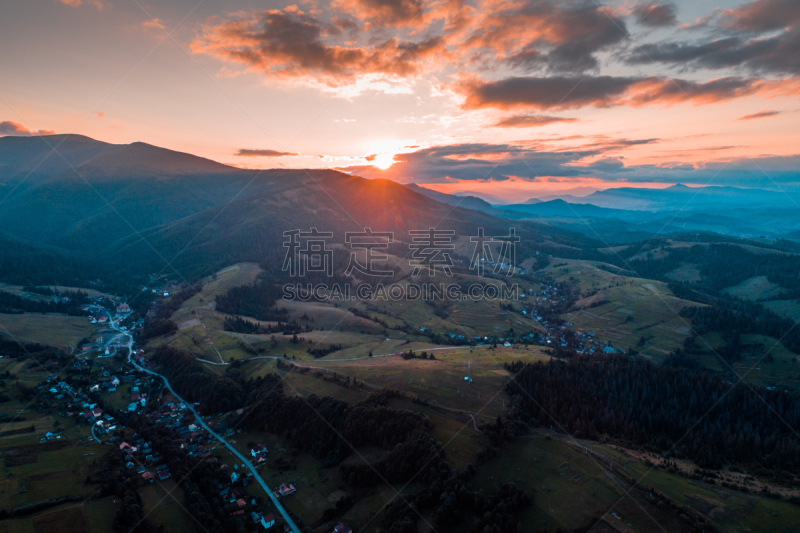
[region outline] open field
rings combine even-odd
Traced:
[[[669,272],[664,276],[675,281],[691,283],[702,281],[700,270],[697,265],[686,264]]]
[[[543,354],[540,348],[532,347],[528,349],[513,348],[465,347],[455,347],[433,352],[436,359],[404,359],[398,356],[366,358],[348,361],[328,361],[324,358],[313,362],[297,361],[297,366],[306,373],[300,375],[292,373],[286,377],[288,387],[299,383],[297,390],[302,394],[304,390],[320,395],[329,394],[338,396],[343,387],[332,380],[334,372],[342,378],[346,376],[364,383],[366,392],[390,388],[401,390],[426,401],[435,407],[439,407],[454,413],[465,412],[477,413],[477,418],[492,419],[505,410],[508,399],[503,389],[511,378],[501,365],[519,360],[526,362],[547,361],[550,357]],[[470,371],[473,382],[468,384],[464,379]]]
[[[66,348],[70,347],[75,348],[78,342],[85,337],[90,337],[96,330],[96,326],[91,324],[87,318],[53,314],[0,314],[0,332],[10,334],[22,342],[37,342]]]
[[[30,292],[25,291],[23,286],[4,283],[0,283],[0,290],[35,300],[45,300],[52,299],[51,297]],[[111,299],[113,301],[116,297],[93,289],[80,288],[64,286],[58,286],[52,285],[44,287],[55,291],[74,292],[83,292],[92,297],[103,297]]]
[[[145,515],[154,523],[163,524],[165,533],[180,533],[192,530],[198,524],[186,511],[182,502],[182,493],[174,479],[169,479],[159,482],[154,482],[144,486],[139,491],[142,501]]]
[[[84,505],[84,511],[88,524],[90,533],[111,533],[113,530],[112,523],[117,510],[121,502],[120,499],[114,496],[110,496],[97,500],[88,501]]]
[[[45,444],[36,443],[24,444],[8,440],[0,441],[0,451],[6,460],[0,467],[0,485],[14,486],[13,492],[7,491],[3,492],[0,501],[2,508],[12,508],[69,495],[89,495],[96,488],[83,482],[90,470],[92,461],[106,451],[101,445],[91,444],[85,439],[81,445],[74,445],[75,441],[65,442],[52,441]],[[24,458],[26,463],[15,466],[9,466],[20,461],[8,462],[8,458]],[[51,444],[68,444],[65,448],[45,451]]]
[[[735,286],[729,287],[721,292],[743,300],[756,301],[773,298],[779,296],[785,292],[783,288],[776,284],[771,282],[764,276],[758,276],[747,279]]]
[[[164,344],[195,354],[202,360],[218,363],[251,358],[255,355],[303,359],[314,359],[307,353],[310,348],[325,348],[331,345],[342,345],[342,349],[328,355],[326,359],[364,357],[371,351],[375,354],[391,353],[397,350],[419,349],[435,346],[427,342],[426,332],[471,338],[490,335],[503,336],[511,327],[518,335],[540,330],[535,321],[525,318],[521,314],[502,309],[498,300],[467,301],[434,305],[417,300],[352,302],[352,306],[375,320],[353,315],[344,304],[324,302],[279,301],[277,306],[288,311],[290,318],[315,330],[299,335],[305,342],[293,344],[289,335],[254,335],[238,334],[224,331],[224,315],[215,311],[213,299],[231,287],[252,281],[258,273],[257,265],[241,264],[222,270],[214,277],[204,278],[202,291],[185,302],[173,317],[180,330],[169,337],[152,340],[149,346]],[[449,278],[441,276],[421,279],[414,283],[451,283],[457,281],[464,283],[488,281],[474,276],[460,276]],[[388,329],[375,321],[386,322]],[[408,333],[411,323],[415,332]],[[533,288],[529,282],[522,287]],[[399,281],[407,285],[408,278]]]
[[[763,302],[764,307],[780,315],[795,321],[800,321],[800,300],[773,300],[771,301]]]
[[[741,360],[729,364],[724,361],[715,353],[725,343],[720,334],[712,333],[701,337],[696,344],[707,353],[699,357],[700,362],[709,369],[728,374],[737,379],[741,377],[749,383],[765,387],[773,387],[783,390],[797,390],[800,386],[800,363],[796,355],[788,350],[775,338],[758,335],[741,335],[741,342],[746,348]]]
[[[510,481],[525,489],[535,492],[534,504],[523,512],[522,521],[529,525],[528,531],[552,531],[558,528],[572,530],[587,526],[601,509],[608,507],[624,494],[623,488],[616,484],[595,461],[560,441],[540,438],[526,438],[509,445],[503,456],[493,459],[480,467],[474,483],[488,493],[494,492],[504,482]]]
[[[535,435],[520,439],[506,447],[502,456],[491,460],[479,468],[474,484],[488,492],[496,490],[502,482],[511,481],[534,492],[534,505],[525,510],[521,517],[527,531],[582,530],[599,519],[594,531],[659,531],[659,525],[678,527],[666,530],[684,530],[681,522],[670,524],[677,517],[667,514],[659,515],[658,507],[650,504],[645,496],[651,487],[676,503],[699,513],[712,521],[723,531],[749,532],[796,531],[800,524],[800,508],[783,501],[756,494],[750,494],[695,480],[647,466],[632,454],[597,442],[581,441],[554,435],[550,438]],[[632,488],[629,479],[638,480],[640,488]],[[583,445],[591,449],[592,455],[584,453]]]
[[[642,462],[630,461],[623,467],[626,474],[636,479],[640,479],[643,486],[653,486],[676,502],[708,516],[724,531],[745,532],[795,532],[800,525],[800,508],[783,501],[756,494],[747,494],[722,487],[685,478],[681,476],[656,469],[648,469]]]

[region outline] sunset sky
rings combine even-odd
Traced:
[[[142,141],[247,168],[338,168],[367,177],[382,177],[424,184],[445,192],[476,191],[521,201],[534,191],[684,183],[800,190],[800,1],[762,0],[746,3],[701,0],[657,3],[569,1],[343,0],[284,3],[250,0],[7,0],[0,3],[0,136],[74,132],[112,143]]]

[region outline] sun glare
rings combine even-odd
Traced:
[[[390,153],[382,153],[375,156],[371,163],[374,166],[382,170],[385,170],[392,166],[394,162],[394,154]]]

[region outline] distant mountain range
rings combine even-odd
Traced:
[[[501,198],[484,193],[472,191],[458,191],[458,192],[451,193],[456,196],[470,196],[479,198],[491,204],[496,205],[503,205],[511,202],[509,202]]]
[[[576,198],[582,198],[598,190],[596,187],[580,186],[567,189],[555,190],[547,190],[528,192],[530,199],[523,203],[536,203],[536,200],[542,201],[546,201],[554,199],[566,199],[567,197]]]
[[[593,192],[582,198],[568,195],[562,199],[532,198],[522,204],[492,205],[477,198],[468,198],[444,194],[415,185],[411,188],[442,203],[464,207],[511,220],[532,220],[580,232],[591,238],[598,238],[613,244],[632,242],[656,235],[666,235],[693,232],[710,232],[750,238],[762,236],[800,241],[800,218],[795,200],[800,204],[800,198],[775,191],[729,187],[694,188],[683,185],[676,185],[661,189],[643,188],[617,188]]]
[[[415,184],[409,184],[405,186],[414,191],[438,202],[453,206],[494,214],[498,213],[493,205],[485,200],[476,196],[463,195],[443,193]]]
[[[35,269],[45,272],[54,264],[71,265],[90,276],[92,265],[105,265],[109,271],[158,272],[165,268],[180,270],[182,274],[207,273],[237,261],[283,260],[283,231],[313,227],[333,231],[340,242],[345,232],[368,228],[395,232],[399,241],[412,228],[454,229],[459,235],[474,235],[479,226],[494,234],[505,234],[512,223],[527,244],[589,249],[651,238],[655,235],[700,232],[800,240],[800,218],[795,204],[780,192],[727,187],[647,189],[626,188],[595,192],[577,202],[562,199],[510,205],[494,205],[479,197],[445,194],[417,185],[404,186],[390,180],[369,180],[331,170],[245,170],[143,143],[116,145],[72,134],[36,137],[0,137],[0,275],[14,271],[24,284]]]
[[[479,226],[494,234],[507,234],[509,225],[490,204],[478,198],[443,195],[426,189],[404,186],[390,180],[369,180],[331,170],[246,170],[223,165],[210,160],[141,143],[115,145],[76,135],[35,137],[0,137],[0,247],[13,245],[22,257],[33,250],[111,264],[140,272],[176,268],[184,274],[209,272],[236,261],[260,261],[272,256],[279,265],[284,254],[283,231],[314,228],[335,233],[335,242],[343,242],[345,232],[370,227],[377,231],[394,231],[398,240],[407,239],[408,229],[424,228],[454,229],[459,235],[475,234]],[[529,221],[515,224],[528,240],[580,242],[591,245],[591,241],[578,233]],[[13,268],[0,256],[0,271]],[[547,229],[546,240],[540,233]]]
[[[787,194],[783,192],[759,189],[750,189],[725,186],[690,187],[680,183],[666,188],[614,188],[594,192],[582,198],[566,197],[560,198],[572,203],[584,203],[602,207],[617,209],[658,211],[663,210],[689,210],[725,207],[784,207],[797,206],[800,196],[796,193]]]
[[[565,217],[569,218],[580,217],[627,218],[641,218],[640,214],[626,210],[606,208],[587,203],[572,203],[568,202],[563,199],[554,199],[547,201],[537,201],[537,203],[527,203],[532,201],[530,200],[523,204],[514,204],[501,206],[497,206],[497,209],[522,212],[542,217]]]

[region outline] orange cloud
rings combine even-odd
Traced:
[[[416,21],[420,21],[424,10],[424,4],[419,0],[334,0],[332,7],[346,13],[354,16],[360,20],[383,26],[404,26]]]
[[[47,135],[54,135],[55,132],[48,130],[43,130],[33,131],[29,129],[21,124],[11,121],[2,121],[0,124],[0,136],[24,136]]]
[[[154,29],[157,30],[164,30],[165,28],[163,19],[155,18],[154,19],[148,20],[142,23],[141,26],[146,30]]]
[[[101,1],[97,0],[56,0],[57,2],[74,7],[78,7],[82,5],[91,5],[98,9],[98,10],[102,10],[105,6]]]
[[[191,43],[192,52],[205,54],[244,65],[250,71],[256,71],[273,76],[289,78],[309,77],[316,80],[323,79],[328,85],[335,86],[352,82],[357,75],[372,74],[407,77],[419,74],[424,62],[447,54],[441,38],[434,37],[418,42],[403,41],[393,38],[371,45],[331,45],[326,39],[339,34],[341,30],[336,24],[325,23],[308,14],[283,12],[272,10],[246,17],[206,26],[201,35]]]

